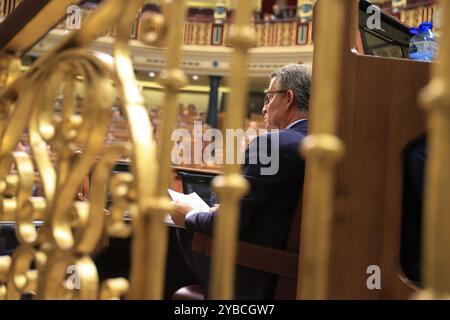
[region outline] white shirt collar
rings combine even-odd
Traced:
[[[288,125],[285,129],[286,130],[291,128],[295,125],[301,122],[306,121],[308,120],[306,119],[301,119],[296,121],[295,121]]]

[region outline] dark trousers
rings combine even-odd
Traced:
[[[165,287],[166,286],[164,298],[169,300],[175,291],[182,287],[193,284],[200,284],[205,297],[208,300],[208,295],[210,272],[210,258],[201,254],[192,251],[192,246],[193,232],[183,229],[169,228],[169,244],[167,257]],[[235,293],[234,298],[238,300],[273,300],[276,281],[276,276],[264,272],[242,266],[238,266],[236,270],[235,289]]]
[[[171,299],[174,293],[179,289],[185,286],[193,284],[201,284],[208,280],[209,274],[209,259],[199,254],[192,252],[191,248],[192,242],[192,233],[187,230],[169,227],[169,240],[167,253],[165,279],[164,299]],[[95,259],[101,281],[102,280],[119,277],[129,277],[131,256],[131,238],[125,239],[110,239],[109,246],[100,252]],[[191,270],[197,270],[196,274]],[[193,260],[193,265],[189,262]],[[207,285],[204,290],[206,293]]]
[[[185,229],[173,228],[169,228],[169,242],[167,254],[164,299],[170,299],[177,290],[185,286],[196,284],[201,284],[205,297],[207,296],[209,273],[209,258],[192,251],[192,243],[193,233]]]

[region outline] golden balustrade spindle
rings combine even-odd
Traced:
[[[0,89],[6,88],[12,84],[20,75],[21,59],[9,54],[2,54],[0,57]],[[17,95],[4,95],[0,97],[0,153],[5,149],[2,142],[2,135],[3,131],[7,126],[8,122],[8,118],[10,114],[13,110],[13,103],[15,102]],[[17,134],[21,134],[18,131]]]
[[[124,112],[129,123],[132,142],[134,147],[131,155],[134,191],[137,197],[137,207],[133,215],[133,232],[132,259],[130,279],[130,298],[137,299],[157,299],[161,298],[163,287],[165,252],[166,245],[161,244],[161,238],[164,234],[166,227],[163,223],[163,214],[156,201],[157,183],[156,175],[159,170],[156,154],[156,145],[153,139],[149,116],[144,106],[143,98],[136,83],[128,41],[130,36],[129,31],[138,9],[143,5],[143,1],[139,0],[123,6],[124,14],[118,25],[115,48],[116,71],[120,82],[119,94],[124,102]]]
[[[419,97],[421,103],[428,113],[428,154],[425,196],[425,207],[423,246],[425,291],[419,294],[419,298],[434,299],[450,299],[450,256],[448,252],[450,245],[450,159],[450,1],[442,1],[443,24],[439,63],[434,64],[432,73],[433,78],[428,86],[424,88]]]
[[[172,0],[166,2],[163,10],[168,20],[166,25],[167,39],[166,58],[167,62],[166,67],[160,74],[160,83],[165,88],[165,92],[162,115],[162,120],[159,124],[158,129],[159,153],[158,162],[160,166],[157,175],[156,205],[155,210],[157,220],[154,225],[159,229],[154,228],[148,231],[154,233],[159,232],[155,236],[151,251],[158,255],[157,273],[159,277],[154,279],[158,281],[159,288],[163,288],[165,271],[165,257],[167,249],[168,240],[167,227],[163,220],[164,215],[173,210],[167,191],[170,186],[172,178],[171,156],[172,146],[171,135],[176,126],[177,112],[177,108],[179,99],[178,94],[179,90],[189,82],[184,73],[180,68],[181,60],[181,47],[183,36],[183,25],[179,22],[185,20],[186,12],[185,0]],[[159,296],[162,297],[162,290]],[[157,262],[153,260],[153,265]]]
[[[239,154],[236,154],[231,164],[227,161],[224,176],[215,178],[213,182],[213,187],[217,192],[221,201],[220,213],[217,217],[214,228],[212,264],[211,299],[233,299],[235,267],[236,246],[239,218],[239,205],[241,197],[248,191],[248,182],[240,175]],[[247,50],[256,45],[256,37],[250,22],[250,17],[254,1],[241,0],[237,3],[235,22],[230,32],[229,42],[234,49],[231,59],[231,74],[230,78],[231,90],[230,100],[226,108],[225,128],[235,130],[243,128],[247,103],[248,78],[246,74],[247,66]],[[234,148],[235,141],[226,137],[226,143],[227,149]],[[227,151],[227,155],[231,153]]]
[[[165,259],[167,248],[167,227],[164,222],[164,215],[173,209],[167,194],[171,179],[171,151],[172,147],[171,138],[175,123],[178,99],[177,94],[180,88],[187,83],[186,77],[179,67],[181,58],[182,27],[176,27],[177,23],[185,19],[185,0],[173,0],[165,2],[163,10],[167,20],[167,34],[162,34],[163,37],[167,36],[167,67],[161,74],[161,83],[166,89],[163,118],[160,125],[160,154],[159,158],[145,164],[147,167],[152,166],[158,169],[152,177],[156,187],[151,197],[149,211],[140,217],[140,222],[135,227],[140,229],[135,231],[140,234],[142,241],[135,240],[133,246],[136,245],[136,253],[133,253],[133,258],[132,289],[132,298],[161,299],[164,287]],[[142,293],[134,289],[134,285],[141,286]],[[137,252],[141,252],[141,257]],[[137,283],[140,279],[142,283]]]
[[[302,262],[299,268],[303,276],[298,284],[297,297],[304,299],[327,299],[328,258],[329,254],[330,227],[334,203],[334,169],[336,163],[343,152],[342,142],[335,136],[338,106],[340,100],[339,91],[342,71],[341,69],[344,38],[338,37],[329,37],[337,30],[343,30],[346,4],[347,0],[320,0],[320,5],[316,8],[317,12],[315,43],[315,49],[310,119],[310,135],[304,141],[301,148],[307,163],[305,179],[303,218],[301,248]]]

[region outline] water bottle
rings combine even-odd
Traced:
[[[423,22],[418,29],[414,28],[410,29],[410,33],[415,34],[410,40],[409,53],[409,57],[414,60],[428,61],[432,61],[436,58],[438,50],[438,44],[435,36],[432,30],[433,26],[431,22]]]

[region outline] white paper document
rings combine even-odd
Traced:
[[[169,194],[173,201],[176,201],[188,204],[189,205],[194,209],[200,211],[209,212],[210,208],[206,202],[202,199],[200,197],[196,192],[187,195],[182,193],[177,192],[170,189],[168,189]]]
[[[185,203],[191,206],[193,209],[204,212],[209,212],[210,208],[206,202],[196,193],[195,192],[187,195],[182,193],[180,193],[170,189],[168,189],[169,194],[172,200],[178,202]],[[171,217],[168,213],[165,218],[165,222],[170,226],[176,226]]]

